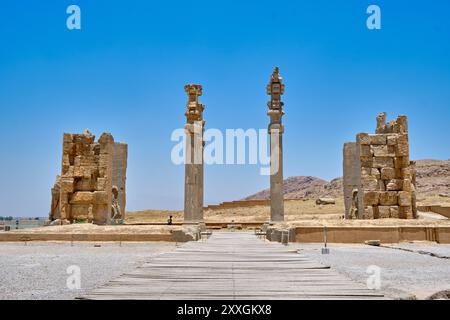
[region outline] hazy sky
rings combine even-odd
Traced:
[[[265,87],[274,66],[278,65],[286,85],[284,150],[285,176],[308,175],[329,179],[342,175],[342,144],[354,140],[357,132],[374,132],[376,114],[386,110],[390,119],[400,114],[408,114],[412,159],[450,159],[450,18],[450,1],[373,0],[257,1],[112,1],[62,0],[30,1],[2,1],[0,8],[0,123],[1,150],[0,163],[0,215],[47,215],[50,204],[50,189],[60,169],[62,132],[82,132],[88,127],[98,138],[103,131],[111,132],[115,139],[129,144],[127,205],[129,210],[153,208],[181,209],[183,204],[184,167],[171,164],[170,152],[174,144],[170,139],[172,131],[185,124],[186,95],[183,88],[186,83],[202,83],[206,128],[266,128],[268,123]],[[238,199],[268,187],[268,177],[259,175],[259,166],[253,165],[205,166],[205,202],[210,203]],[[372,3],[380,5],[382,14],[382,30],[368,30],[366,8]],[[66,26],[66,9],[72,3],[81,7],[81,30],[68,30]]]

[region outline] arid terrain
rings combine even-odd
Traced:
[[[347,224],[358,225],[362,222],[354,221],[343,221],[344,209],[342,186],[342,178],[337,178],[329,182],[315,177],[304,176],[285,178],[284,185],[285,209],[285,221],[291,223],[300,222],[304,225],[331,223],[336,225]],[[450,160],[420,160],[416,162],[417,172],[417,190],[418,205],[450,205]],[[264,222],[269,220],[270,208],[267,203],[263,205],[230,207],[223,205],[213,209],[205,208],[204,215],[206,222]],[[127,224],[165,222],[171,214],[175,223],[182,222],[183,216],[182,211],[147,210],[136,212],[128,212],[126,218]],[[437,219],[446,219],[441,216],[430,213],[421,213],[418,221],[406,221],[396,220],[395,224],[422,224],[426,219],[428,224]],[[270,191],[267,189],[245,198],[244,200],[268,200]],[[315,201],[320,197],[333,197],[337,203],[330,205],[317,205]],[[392,224],[394,219],[383,219],[372,221],[363,220],[365,225],[375,225]]]

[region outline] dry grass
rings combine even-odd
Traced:
[[[167,223],[167,220],[172,214],[174,222],[183,222],[183,211],[154,210],[144,210],[146,211],[127,212],[125,221],[127,224],[146,223]]]
[[[285,213],[286,221],[329,219],[333,220],[338,219],[344,215],[344,207],[343,200],[338,199],[335,205],[316,205],[314,200],[295,200],[285,201]],[[233,221],[237,223],[242,222],[265,222],[269,220],[270,214],[270,206],[256,206],[249,207],[222,209],[217,209],[213,210],[209,209],[204,211],[205,222],[227,222],[231,223]],[[183,211],[178,211],[145,210],[147,211],[128,212],[126,216],[126,224],[143,223],[166,223],[169,216],[172,215],[174,223],[183,221]]]
[[[58,226],[48,226],[44,227],[13,230],[9,231],[12,233],[35,234],[35,233],[58,234],[62,233],[77,234],[106,234],[110,233],[129,234],[168,234],[173,230],[180,229],[180,226],[154,225],[133,226],[121,225],[107,225],[101,226],[89,223],[80,223],[78,224],[74,224]]]
[[[321,219],[337,219],[344,215],[344,207],[343,200],[337,200],[336,205],[316,205],[314,200],[292,200],[288,201],[285,201],[285,217],[286,221],[310,220]],[[235,222],[265,222],[269,220],[270,216],[270,206],[255,206],[253,207],[248,207],[224,209],[210,210],[205,210],[205,218],[206,222],[234,221]]]

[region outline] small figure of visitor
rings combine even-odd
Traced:
[[[173,221],[172,217],[173,218],[173,216],[170,216],[168,220],[167,219],[167,224],[170,225],[172,225]]]

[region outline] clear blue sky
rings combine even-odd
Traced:
[[[98,136],[105,131],[112,132],[115,140],[129,143],[128,194],[128,210],[153,208],[182,209],[184,169],[171,163],[171,130],[184,126],[186,96],[182,87],[187,83],[203,84],[206,126],[224,130],[228,128],[266,128],[268,123],[265,88],[274,66],[278,65],[286,84],[285,105],[285,176],[310,175],[331,179],[341,175],[342,147],[344,142],[353,140],[357,132],[373,132],[377,113],[385,110],[391,118],[399,114],[409,115],[412,159],[450,159],[450,2],[446,0],[422,1],[391,0],[239,1],[117,1],[57,0],[35,1],[2,1],[0,8],[0,131],[1,143],[0,172],[0,215],[47,215],[50,203],[50,189],[60,169],[62,132],[82,132],[87,127]],[[268,186],[268,177],[259,175],[259,165],[205,167],[205,202],[211,203],[241,198]],[[80,5],[82,13],[82,31],[69,31],[66,27],[66,7],[71,4]],[[366,8],[371,4],[380,5],[382,12],[382,30],[371,31],[366,28]]]

